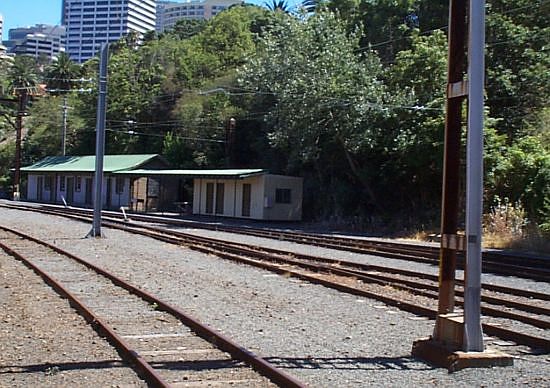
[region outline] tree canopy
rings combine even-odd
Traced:
[[[401,224],[432,225],[439,221],[447,57],[447,3],[422,0],[329,0],[304,2],[300,12],[289,12],[286,2],[272,1],[267,8],[249,5],[231,7],[207,21],[179,21],[171,31],[147,35],[142,41],[131,35],[111,46],[108,81],[107,153],[161,152],[175,167],[264,167],[274,172],[305,176],[304,208],[306,218],[378,225],[400,220]],[[524,207],[530,221],[550,231],[550,182],[549,77],[550,5],[547,1],[488,0],[487,10],[485,171],[486,175],[485,210],[505,198]],[[17,57],[13,63],[0,60],[0,89],[6,101],[0,106],[0,156],[3,178],[0,184],[9,184],[9,168],[13,155],[13,121],[18,106],[9,101],[14,92],[27,90],[38,82],[47,84],[50,94],[30,101],[23,158],[28,163],[58,151],[61,117],[60,94],[67,98],[69,110],[68,154],[90,154],[94,152],[98,61],[96,57],[79,67],[63,54],[47,67],[28,57]],[[228,147],[228,123],[236,119],[235,141]]]

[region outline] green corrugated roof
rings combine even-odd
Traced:
[[[89,156],[62,156],[48,157],[30,166],[21,168],[21,171],[30,172],[91,172],[95,171],[95,155]],[[136,154],[132,155],[104,155],[104,172],[113,172],[121,170],[134,169],[139,167],[157,157],[157,154]]]
[[[267,170],[263,169],[215,169],[193,170],[169,170],[165,169],[161,170],[137,169],[129,171],[124,171],[120,170],[115,173],[119,174],[146,176],[157,175],[170,175],[182,177],[193,177],[197,178],[202,177],[209,178],[207,177],[216,178],[216,177],[223,178],[245,178],[250,176],[259,175],[267,173]]]

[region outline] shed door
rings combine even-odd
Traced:
[[[108,209],[111,208],[111,202],[112,182],[110,176],[106,181],[106,206]]]
[[[216,214],[223,214],[224,212],[224,183],[217,183],[216,186]]]
[[[92,191],[93,179],[91,178],[86,178],[85,181],[85,204],[88,205],[92,205]]]
[[[40,177],[37,177],[36,185],[37,193],[37,201],[42,202],[43,198],[43,193],[44,179],[42,176],[38,176]]]
[[[67,178],[66,191],[66,200],[68,204],[72,204],[74,199],[74,177],[69,177]]]
[[[207,183],[206,186],[206,206],[205,213],[209,213],[209,214],[213,213],[214,193],[214,184],[212,183]]]
[[[249,217],[250,215],[251,203],[251,184],[243,184],[242,193],[242,216],[245,217]]]

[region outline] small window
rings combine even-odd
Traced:
[[[275,202],[277,203],[290,204],[291,202],[291,189],[276,189],[276,195]]]
[[[117,177],[116,180],[116,186],[115,190],[117,194],[120,194],[124,192],[124,178],[122,177]]]
[[[81,190],[81,178],[80,176],[76,176],[75,188],[75,192],[80,192]]]
[[[60,176],[59,190],[62,192],[66,191],[65,190],[65,176]]]

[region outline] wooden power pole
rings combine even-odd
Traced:
[[[442,197],[441,238],[439,280],[440,286],[438,310],[439,315],[454,312],[456,258],[458,250],[461,246],[457,232],[458,226],[461,135],[462,123],[462,105],[467,92],[467,87],[463,79],[465,67],[466,33],[466,20],[467,0],[451,0],[450,5],[448,47],[448,67],[445,132]]]
[[[18,93],[18,109],[16,117],[16,139],[14,179],[13,188],[13,200],[18,201],[20,198],[20,192],[21,176],[20,172],[21,166],[21,148],[23,125],[23,118],[26,114],[26,108],[28,93],[26,90]]]

